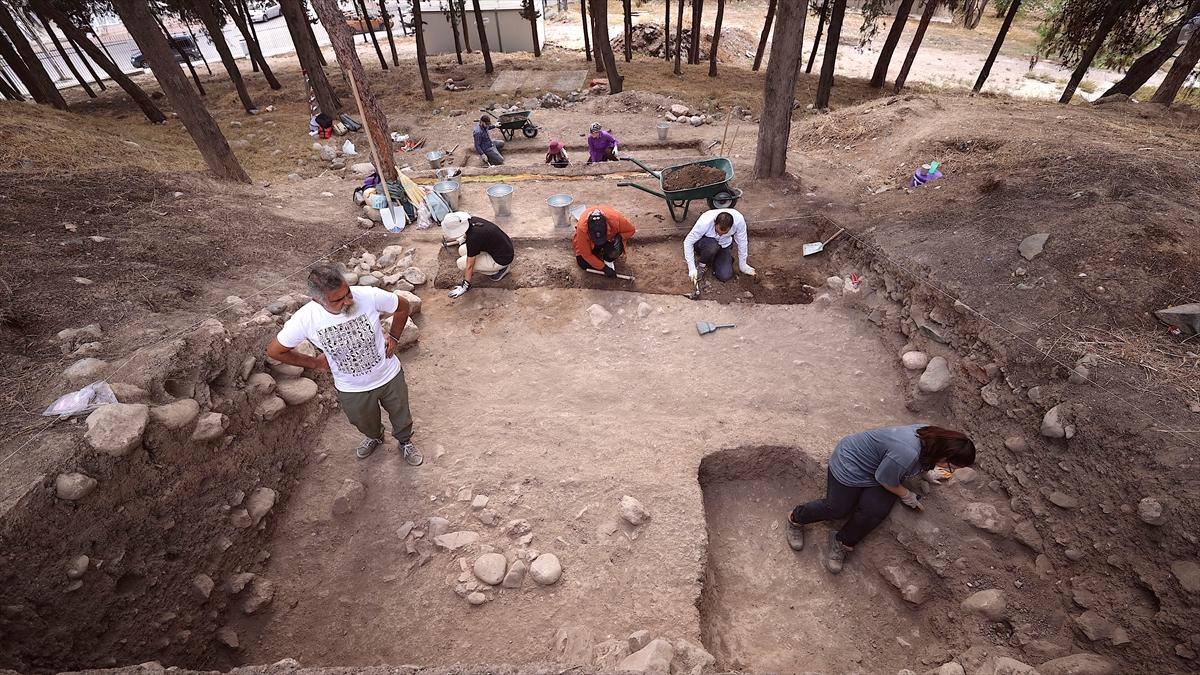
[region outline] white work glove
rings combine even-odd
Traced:
[[[906,506],[915,510],[922,511],[924,508],[919,499],[918,495],[914,492],[910,490],[904,496],[900,498],[901,502]]]
[[[690,269],[688,276],[690,281],[694,284],[698,281],[699,277],[699,272],[695,269]]]
[[[756,270],[748,264],[744,264],[740,266],[740,271],[744,274],[750,276],[756,276]]]
[[[944,481],[949,479],[953,473],[947,469],[939,467],[936,467],[924,473],[925,480],[931,483],[939,485]]]
[[[469,282],[464,280],[462,284],[452,289],[447,295],[451,298],[457,298],[461,296],[467,292],[470,288]]]

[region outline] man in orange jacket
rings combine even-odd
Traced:
[[[612,207],[607,205],[598,205],[587,209],[581,216],[577,224],[573,242],[577,263],[581,268],[602,271],[606,277],[612,278],[616,277],[615,261],[626,252],[628,240],[635,234],[636,230],[632,223]]]

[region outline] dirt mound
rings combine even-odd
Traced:
[[[742,28],[723,27],[718,47],[718,61],[722,63],[734,63],[752,58],[757,45],[752,35]],[[643,23],[633,27],[632,34],[632,50],[637,54],[660,58],[665,58],[664,50],[667,40],[661,25],[654,23]],[[707,61],[711,52],[713,35],[710,33],[701,35],[700,55],[701,61]],[[625,46],[625,38],[623,33],[610,40],[615,53],[623,53]],[[691,43],[692,31],[686,27],[682,33],[682,40],[685,47]],[[675,34],[672,30],[669,41],[674,54]]]
[[[593,112],[602,113],[620,113],[641,112],[657,110],[669,110],[671,106],[676,104],[687,105],[677,99],[652,93],[635,90],[627,90],[617,94],[595,98],[588,104]]]

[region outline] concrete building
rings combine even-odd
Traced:
[[[521,16],[523,0],[478,0],[483,17],[490,50],[494,52],[532,52],[534,36],[530,22]],[[432,55],[455,53],[455,44],[450,21],[446,11],[451,1],[425,0],[420,3],[425,25],[425,40],[427,52]],[[479,50],[479,40],[472,0],[466,0],[466,27],[472,49]],[[541,15],[537,20],[537,39],[539,48],[544,45],[545,37],[544,21],[546,9],[546,0],[533,0],[535,7]]]

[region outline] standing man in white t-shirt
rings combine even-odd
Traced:
[[[713,209],[702,214],[684,240],[683,251],[690,279],[695,284],[702,273],[697,269],[696,258],[701,265],[711,267],[715,276],[719,281],[726,282],[734,278],[734,261],[730,248],[736,243],[738,251],[738,267],[743,274],[755,277],[756,271],[748,263],[748,241],[746,220],[742,214],[734,209]]]
[[[331,372],[340,404],[350,421],[365,437],[355,451],[359,460],[368,457],[384,440],[380,407],[387,411],[401,454],[409,465],[420,466],[424,458],[411,441],[413,419],[410,411],[408,392],[401,364],[395,353],[398,343],[397,335],[403,331],[410,313],[409,301],[377,288],[348,285],[337,265],[320,264],[309,270],[308,281],[312,301],[300,308],[286,323],[267,349],[268,356],[286,364]],[[313,357],[307,356],[295,350],[306,339],[325,353]],[[382,330],[381,315],[392,314],[391,330],[386,333]]]

